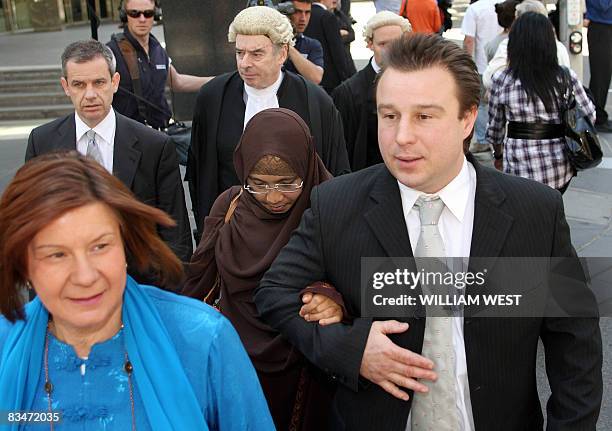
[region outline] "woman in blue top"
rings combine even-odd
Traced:
[[[234,329],[222,315],[203,303],[151,287],[138,285],[126,272],[126,257],[141,269],[155,271],[163,281],[177,282],[182,276],[182,265],[156,233],[156,225],[168,226],[174,222],[164,213],[137,201],[122,183],[93,161],[73,152],[39,157],[20,169],[0,199],[0,310],[4,317],[0,319],[0,412],[44,412],[29,418],[43,420],[53,430],[273,430],[274,426],[254,370]],[[40,423],[13,422],[24,416],[10,415],[0,420],[13,420],[8,429],[40,429]],[[38,297],[24,307],[23,286],[35,290]]]

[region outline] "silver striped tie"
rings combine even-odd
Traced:
[[[445,314],[441,307],[427,306],[427,314],[422,352],[422,356],[428,358],[434,362],[434,370],[439,378],[435,381],[421,380],[429,389],[429,393],[414,393],[411,410],[411,423],[412,431],[454,431],[458,429],[458,417],[456,405],[455,378],[455,355],[452,338],[452,321],[449,313],[446,317],[437,317]],[[420,196],[415,204],[415,209],[419,211],[421,226],[420,234],[414,254],[417,262],[417,266],[428,271],[444,271],[444,263],[437,264],[434,258],[444,258],[446,254],[443,240],[438,229],[438,220],[445,206],[442,200],[436,196],[429,198]],[[439,286],[422,284],[424,294],[431,293],[440,294]]]

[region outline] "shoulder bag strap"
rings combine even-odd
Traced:
[[[211,305],[220,311],[220,302],[222,293],[220,289],[220,276],[217,270],[217,274],[212,288],[211,288],[203,299],[204,303],[209,303],[212,297],[216,296],[216,298]],[[239,199],[245,189],[241,187],[239,192],[231,201],[225,216],[224,219],[224,224],[229,223],[238,204]]]
[[[128,68],[137,102],[139,114],[146,122],[147,114],[146,108],[143,102],[144,99],[142,89],[139,72],[137,54],[135,49],[128,39],[122,34],[118,34],[114,36]]]
[[[227,211],[225,216],[224,221],[225,224],[229,223],[238,204],[239,199],[241,196],[243,192],[244,188],[241,188],[239,192],[232,200]]]

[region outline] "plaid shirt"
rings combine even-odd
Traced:
[[[545,111],[543,103],[539,100],[535,104],[529,101],[520,81],[513,78],[507,68],[496,73],[493,78],[489,103],[489,121],[486,136],[487,142],[494,145],[503,144],[504,148],[504,172],[514,175],[532,179],[557,189],[568,183],[575,173],[565,154],[565,138],[538,140],[515,139],[506,137],[506,122],[511,121],[526,123],[561,123],[561,116],[556,107],[551,113]],[[580,82],[574,72],[570,70],[572,84],[577,104],[594,123],[595,120],[595,107],[587,96]]]

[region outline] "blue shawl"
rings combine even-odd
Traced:
[[[134,367],[134,378],[143,402],[148,419],[153,430],[208,430],[202,411],[192,387],[185,373],[174,345],[153,302],[132,278],[128,276],[124,296],[122,315],[127,352]],[[26,306],[26,319],[16,322],[9,333],[0,356],[0,411],[31,411],[43,363],[44,344],[48,319],[48,313],[38,297]],[[18,430],[18,424],[14,424],[7,429]]]

